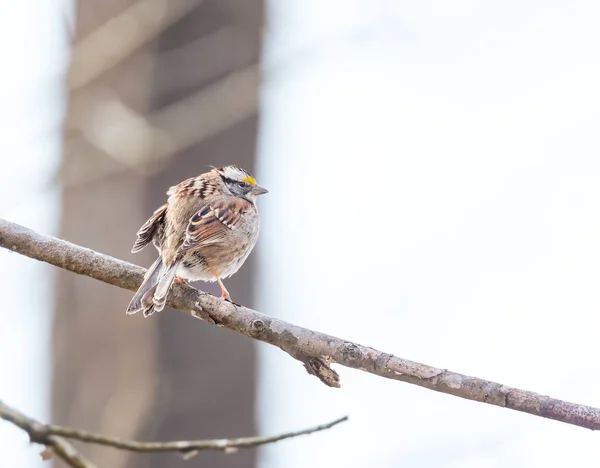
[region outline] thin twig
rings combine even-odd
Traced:
[[[96,468],[96,465],[82,456],[70,443],[62,438],[47,431],[46,426],[15,409],[11,408],[0,401],[0,418],[12,423],[27,432],[30,438],[31,442],[38,443],[52,448],[52,453],[57,455],[60,458],[69,466],[73,468]]]
[[[195,317],[200,318],[230,329],[247,336],[276,346],[303,363],[307,371],[329,386],[339,387],[339,376],[329,365],[335,363],[391,379],[403,381],[436,391],[515,410],[594,430],[600,429],[600,409],[559,400],[550,397],[411,361],[353,342],[307,329],[235,304],[228,303],[186,285],[176,285],[167,304]],[[50,236],[43,235],[14,223],[0,219],[0,246],[73,272],[91,277],[115,286],[134,291],[141,283],[145,269]]]
[[[287,439],[322,431],[348,420],[347,415],[329,423],[298,431],[294,431],[267,437],[248,437],[229,439],[218,439],[202,440],[155,442],[129,440],[103,434],[93,433],[71,428],[49,424],[45,427],[48,433],[79,441],[104,445],[119,449],[138,452],[180,452],[185,453],[211,450],[220,451],[229,451],[241,448],[249,448],[272,443]]]
[[[0,417],[16,425],[27,432],[33,442],[37,442],[53,446],[55,452],[60,454],[55,444],[47,442],[54,438],[60,440],[63,446],[68,443],[60,438],[66,438],[83,442],[107,446],[123,450],[148,453],[153,452],[181,452],[187,459],[199,452],[209,450],[230,452],[242,448],[248,448],[277,442],[283,440],[326,430],[348,420],[347,416],[335,420],[329,423],[298,431],[294,431],[268,437],[250,437],[230,439],[197,440],[185,441],[149,442],[130,440],[120,438],[52,424],[45,425],[33,420],[17,410],[8,406],[0,400]],[[94,467],[90,464],[80,464],[71,466],[84,467]]]

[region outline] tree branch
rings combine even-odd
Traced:
[[[86,459],[68,442],[62,438],[47,431],[46,426],[16,410],[6,405],[0,400],[0,418],[10,422],[27,432],[31,442],[38,443],[52,448],[52,453],[57,455],[60,458],[69,466],[73,468],[96,468],[96,465]],[[42,457],[47,456],[44,451]]]
[[[600,409],[559,400],[550,397],[411,361],[365,346],[298,326],[235,304],[224,302],[213,296],[199,291],[187,285],[177,285],[170,296],[169,305],[193,316],[230,329],[247,336],[276,346],[303,363],[309,373],[316,376],[328,386],[340,387],[338,374],[329,366],[332,362],[394,380],[399,380],[440,392],[519,411],[594,430],[600,429]],[[141,283],[145,269],[50,236],[43,235],[11,222],[0,219],[0,246],[73,272],[91,277],[134,292]]]
[[[0,401],[0,417],[16,425],[27,432],[30,436],[31,441],[52,446],[57,454],[73,467],[93,468],[94,465],[86,461],[65,441],[61,437],[88,443],[92,443],[130,451],[147,453],[154,452],[179,452],[187,459],[195,455],[200,451],[212,450],[230,452],[242,448],[248,448],[272,443],[302,435],[306,435],[325,430],[348,420],[347,416],[335,420],[329,423],[298,431],[290,432],[268,437],[250,437],[231,439],[197,440],[187,441],[149,442],[129,440],[107,435],[89,432],[77,429],[50,424],[44,425],[28,417],[16,409],[12,408]],[[69,462],[71,458],[80,464],[74,464]],[[70,458],[66,459],[64,454],[68,454]]]

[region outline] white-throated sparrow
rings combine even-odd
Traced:
[[[154,212],[153,216],[139,229],[132,252],[136,253],[152,241],[159,252],[159,257],[148,270],[141,285],[129,304],[127,313],[132,314],[142,310],[145,317],[164,308],[169,291],[177,277],[190,280],[217,281],[221,287],[223,299],[229,299],[229,294],[221,280],[236,273],[248,256],[256,243],[259,232],[259,219],[255,197],[268,192],[246,171],[236,166],[225,166],[186,180],[168,190],[168,201]]]

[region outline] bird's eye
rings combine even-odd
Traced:
[[[245,188],[249,185],[247,184],[249,183],[241,181],[236,184],[241,188]]]

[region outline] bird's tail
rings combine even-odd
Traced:
[[[167,296],[176,277],[176,273],[179,262],[174,262],[173,264],[166,268],[153,292],[153,311],[159,312],[163,310],[166,302]]]
[[[148,270],[141,285],[133,297],[126,311],[127,314],[134,314],[142,310],[145,317],[152,314],[155,310],[154,305],[153,296],[162,277],[163,264],[161,256],[159,257]]]

